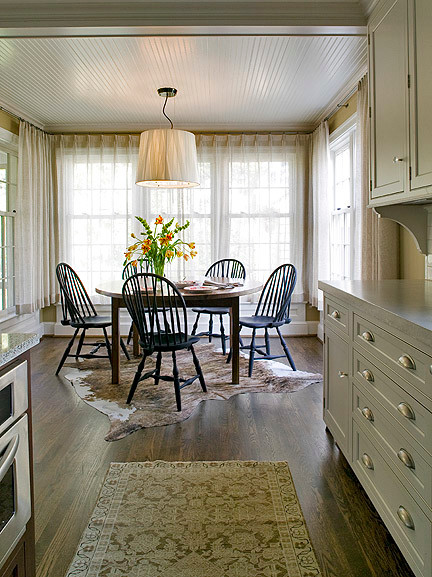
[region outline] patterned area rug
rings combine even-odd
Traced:
[[[231,365],[225,364],[226,357],[215,351],[212,344],[205,343],[197,345],[196,350],[206,380],[207,394],[202,391],[198,380],[181,391],[182,411],[178,412],[176,407],[173,383],[161,381],[157,387],[151,378],[139,384],[131,404],[127,406],[126,401],[139,359],[128,361],[123,357],[121,363],[121,382],[117,385],[111,384],[111,369],[107,360],[86,360],[78,364],[80,369],[67,367],[68,371],[65,377],[71,382],[79,396],[87,403],[109,417],[110,423],[110,430],[104,439],[108,441],[118,440],[139,429],[176,423],[188,418],[202,400],[226,400],[236,394],[264,392],[279,393],[297,391],[311,384],[322,381],[322,375],[292,370],[287,366],[273,361],[260,361],[255,363],[252,378],[247,377],[247,357],[240,356],[240,385],[231,385]],[[181,351],[177,356],[180,376],[187,378],[195,374],[191,352]],[[161,374],[172,374],[171,354],[164,354]],[[155,367],[155,359],[151,356],[146,362],[145,371]]]
[[[112,463],[102,488],[97,504],[66,577],[209,577],[316,577],[321,575],[287,463],[281,462],[252,462],[230,461],[208,462],[156,462]]]

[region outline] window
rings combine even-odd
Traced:
[[[13,208],[16,195],[17,177],[17,168],[18,162],[17,153],[0,141],[0,319],[14,312],[15,300],[15,283],[14,260],[14,228],[15,212]]]
[[[352,278],[353,260],[352,256],[353,242],[353,197],[355,128],[351,119],[351,125],[330,142],[331,164],[331,200],[330,204],[331,210],[330,239],[330,272],[332,280],[343,280]]]
[[[76,269],[96,303],[104,301],[93,290],[102,282],[121,277],[125,249],[131,242],[130,233],[143,230],[133,217],[138,214],[152,223],[160,213],[163,217],[173,216],[181,222],[190,221],[190,227],[183,232],[184,241],[197,243],[198,257],[187,262],[178,257],[166,267],[167,276],[173,278],[199,278],[216,259],[229,257],[241,260],[255,280],[264,282],[275,267],[290,261],[297,267],[299,296],[303,299],[301,275],[303,249],[304,193],[297,172],[297,136],[277,135],[271,140],[270,135],[234,135],[218,135],[203,135],[198,150],[200,187],[193,189],[150,189],[134,186],[139,138],[135,135],[56,135],[58,178],[65,234],[64,259]],[[302,155],[306,155],[306,138],[301,143]]]

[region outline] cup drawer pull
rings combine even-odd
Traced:
[[[363,454],[361,458],[361,459],[364,465],[367,469],[373,470],[374,468],[373,462],[371,458],[368,454],[364,453]]]
[[[397,513],[399,518],[406,527],[413,530],[415,529],[414,521],[409,513],[403,506],[399,506]]]
[[[415,420],[415,413],[411,406],[408,403],[402,402],[397,406],[398,411],[405,417],[412,420]]]
[[[341,315],[339,311],[338,310],[334,310],[330,315],[333,319],[339,320],[341,317]]]
[[[407,369],[415,370],[416,368],[415,361],[408,355],[403,355],[399,357],[398,362],[400,365]]]
[[[398,457],[405,466],[411,469],[415,469],[415,463],[413,457],[405,449],[401,448],[398,452],[397,455]]]
[[[363,339],[369,342],[374,342],[375,340],[374,336],[370,331],[366,331],[362,333],[361,336]]]
[[[366,369],[361,372],[362,377],[366,380],[370,382],[372,382],[374,381],[374,377],[372,372]]]
[[[364,407],[361,412],[365,418],[371,422],[375,421],[374,420],[374,416],[373,413],[371,409],[367,407]]]

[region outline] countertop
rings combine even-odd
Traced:
[[[422,280],[382,280],[380,281],[319,281],[319,288],[328,294],[339,298],[365,312],[369,317],[386,322],[402,334],[406,334],[421,341],[429,350],[432,345],[432,281]]]
[[[0,333],[0,367],[17,357],[22,353],[28,350],[38,344],[40,340],[39,335],[35,333]]]

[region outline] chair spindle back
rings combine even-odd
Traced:
[[[83,318],[97,316],[96,310],[82,282],[72,267],[65,263],[59,263],[56,268],[56,274],[60,287],[63,317],[62,324],[69,324],[69,317],[72,322],[83,322]]]
[[[187,341],[187,311],[184,299],[174,284],[164,277],[150,273],[137,273],[126,280],[123,286],[122,294],[127,309],[138,331],[141,343],[146,351],[153,352],[155,344],[160,347],[180,344]]]
[[[138,272],[143,273],[152,272],[152,268],[151,264],[145,256],[141,263],[138,260],[137,265],[132,264],[134,261],[129,262],[124,268],[122,274],[122,280],[126,279],[133,275],[137,274]]]
[[[297,273],[293,264],[284,264],[275,269],[267,280],[260,297],[255,313],[256,316],[264,316],[273,317],[277,323],[288,319],[292,295],[296,282]]]
[[[210,268],[206,271],[206,276],[219,277],[246,279],[246,271],[244,265],[239,261],[235,259],[222,259],[212,264]]]

